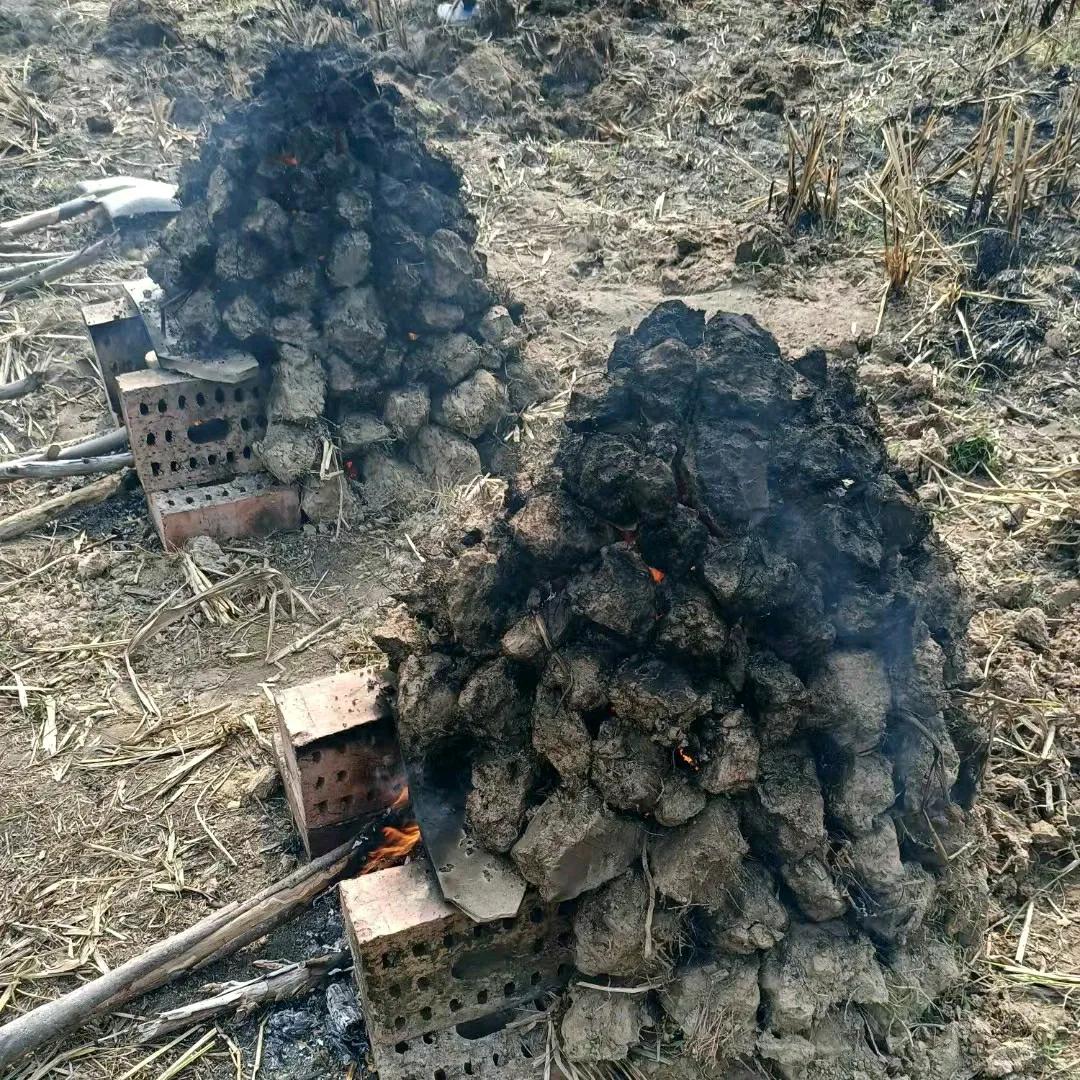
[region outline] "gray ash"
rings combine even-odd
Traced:
[[[487,284],[484,261],[473,249],[477,228],[460,201],[460,175],[449,161],[427,149],[409,122],[406,107],[395,90],[376,84],[364,56],[335,50],[289,49],[273,60],[248,103],[236,107],[214,128],[199,158],[184,170],[179,190],[184,211],[168,226],[150,270],[168,293],[167,309],[182,352],[201,358],[254,358],[273,371],[270,429],[257,449],[266,468],[285,483],[297,480],[315,464],[324,417],[369,486],[396,495],[470,478],[481,470],[479,451],[509,408],[502,368],[517,341],[516,327]]]
[[[652,1029],[712,1065],[757,1055],[759,1065],[838,1054],[854,1068],[864,1020],[881,1037],[947,994],[984,915],[985,875],[970,808],[987,745],[958,702],[967,614],[953,567],[901,474],[889,465],[874,411],[847,374],[814,357],[793,366],[753,319],[722,314],[710,319],[674,301],[659,307],[613,349],[607,374],[572,399],[555,476],[408,600],[425,633],[385,632],[399,671],[399,733],[410,754],[473,772],[468,824],[476,841],[510,858],[547,900],[577,900],[575,959],[584,975],[620,984],[665,983],[653,997],[576,988],[561,1029],[567,1055],[585,1061],[622,1056],[626,1030]]]

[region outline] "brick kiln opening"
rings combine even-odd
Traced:
[[[464,798],[467,840],[500,860],[547,904],[569,903],[573,962],[591,986],[573,983],[560,1023],[561,1053],[577,1062],[620,1061],[641,1041],[651,1047],[639,1068],[695,1063],[684,1075],[759,1075],[762,1068],[853,1071],[869,1037],[884,1047],[933,1002],[943,1009],[984,914],[985,877],[970,808],[987,747],[952,692],[960,685],[966,614],[952,566],[902,475],[889,465],[874,413],[848,373],[827,367],[822,353],[786,363],[771,336],[746,317],[705,316],[674,301],[660,306],[613,349],[606,378],[580,386],[570,406],[555,475],[407,599],[413,622],[400,616],[380,634],[398,674],[397,721],[406,767],[436,781],[471,771]]]
[[[521,334],[486,282],[484,260],[473,250],[477,227],[459,200],[460,174],[447,159],[427,149],[415,132],[398,93],[375,82],[364,57],[338,51],[294,49],[277,56],[255,88],[252,100],[233,109],[213,130],[199,158],[185,168],[179,189],[183,210],[165,231],[150,271],[165,290],[164,317],[172,341],[164,366],[219,383],[235,383],[221,409],[204,400],[169,426],[177,444],[157,443],[158,469],[171,485],[228,478],[230,466],[259,467],[284,484],[305,480],[304,510],[319,515],[320,437],[330,431],[371,500],[405,502],[414,496],[479,474],[485,443],[510,406],[503,370]],[[265,395],[254,412],[234,406],[232,394]],[[336,485],[328,500],[337,515]]]

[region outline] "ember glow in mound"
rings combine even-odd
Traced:
[[[721,314],[711,320],[675,301],[658,308],[614,348],[606,375],[572,400],[555,476],[408,602],[423,632],[399,633],[390,650],[399,669],[398,722],[406,757],[432,772],[472,770],[466,822],[471,841],[508,859],[545,900],[574,901],[574,957],[587,983],[639,988],[633,994],[574,986],[560,1024],[563,1053],[576,1061],[620,1060],[642,1043],[665,1058],[723,1077],[767,1065],[787,1075],[850,1075],[856,1064],[873,1076],[882,1066],[866,1052],[866,1029],[882,1044],[947,994],[983,918],[984,879],[970,809],[986,745],[955,700],[966,617],[952,566],[886,454],[873,412],[846,373],[828,370],[820,353],[785,363],[773,339],[750,319]]]
[[[472,248],[477,232],[459,197],[460,176],[449,161],[427,150],[412,129],[398,94],[375,83],[362,56],[329,50],[289,50],[272,62],[250,102],[234,109],[213,131],[199,159],[186,169],[179,189],[184,210],[167,230],[151,269],[168,296],[166,308],[182,354],[234,371],[261,365],[273,376],[268,426],[254,449],[265,469],[285,483],[307,475],[319,458],[319,436],[329,429],[373,494],[394,498],[470,478],[481,471],[480,447],[509,408],[503,365],[518,344],[519,331],[486,284],[484,263]]]

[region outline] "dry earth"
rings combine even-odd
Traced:
[[[601,366],[614,335],[665,296],[756,315],[794,356],[818,345],[859,366],[899,460],[911,470],[971,588],[973,651],[986,679],[971,703],[995,734],[982,803],[995,903],[986,950],[972,962],[966,1066],[908,1075],[1080,1076],[1076,1007],[1070,996],[1080,984],[1080,854],[1077,850],[1080,677],[1080,453],[1078,167],[1080,24],[1069,3],[892,2],[604,4],[551,0],[495,14],[479,32],[433,29],[427,8],[394,12],[379,63],[462,167],[490,269],[524,307],[530,350],[559,368],[563,393],[526,410],[506,434],[528,471],[544,468],[550,428],[570,385]],[[0,1022],[96,974],[220,904],[248,894],[295,864],[298,850],[283,799],[271,782],[270,711],[264,687],[358,665],[375,656],[368,633],[381,603],[471,516],[487,514],[501,487],[493,481],[435,499],[433,510],[402,523],[370,510],[343,530],[326,529],[176,558],[160,552],[137,488],[0,550]],[[76,179],[122,171],[170,179],[227,96],[242,96],[262,59],[281,41],[360,43],[369,26],[348,0],[315,4],[242,0],[39,0],[8,0],[0,6],[0,215],[6,218],[67,198]],[[114,282],[137,274],[144,255],[136,242],[75,280],[0,302],[0,384],[42,370],[44,388],[0,407],[3,456],[109,426],[78,319],[79,304],[116,294]],[[328,1046],[291,1060],[282,1046],[327,1041],[299,1013],[197,1031],[139,1071],[142,1076],[250,1076],[258,1044],[266,1046],[260,1076],[360,1075]],[[154,1049],[132,1047],[125,1027],[106,1024],[38,1054],[16,1077],[124,1077]],[[251,574],[247,588],[161,631],[129,661],[153,708],[134,693],[126,645],[155,609],[242,569]],[[332,943],[337,932],[329,905],[211,976],[249,977],[254,959],[296,959]],[[14,483],[1,491],[5,515],[73,484]],[[39,238],[51,250],[75,250],[93,229],[69,224]],[[265,658],[341,614],[343,622],[275,664]],[[991,194],[967,214],[974,179]],[[159,997],[192,998],[201,978]],[[991,185],[997,140],[1003,165]]]

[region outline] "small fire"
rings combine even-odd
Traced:
[[[692,769],[697,771],[700,767],[694,757],[683,747],[676,747],[676,752],[681,761]]]
[[[666,575],[662,570],[652,567],[648,567],[650,575],[654,583],[658,584],[662,583]]]
[[[370,855],[361,873],[366,874],[378,871],[398,864],[408,856],[421,840],[420,827],[414,822],[405,825],[400,829],[390,826],[383,826],[383,842]]]
[[[282,164],[289,167],[297,167],[299,164],[299,160],[293,153],[285,152],[277,157],[277,161]]]

